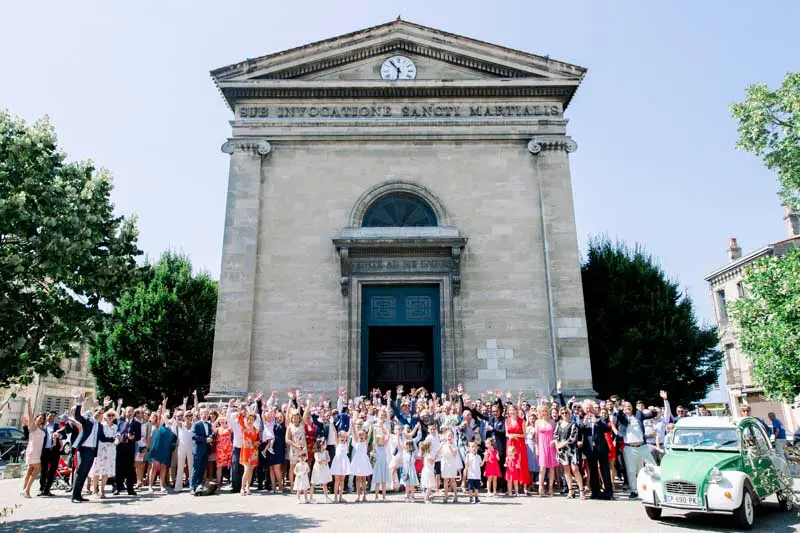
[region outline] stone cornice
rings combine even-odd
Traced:
[[[562,102],[565,108],[578,86],[579,81],[571,80],[535,80],[528,78],[508,81],[494,80],[424,81],[398,82],[374,81],[307,81],[285,80],[254,80],[219,82],[219,87],[231,110],[235,104],[244,100],[333,99],[466,98],[497,98],[501,97],[520,98],[548,98]]]
[[[543,135],[533,137],[529,142],[527,148],[532,154],[537,155],[544,151],[550,151],[563,150],[570,154],[577,150],[577,144],[571,137],[564,135]]]

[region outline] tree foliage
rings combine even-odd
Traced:
[[[764,258],[748,269],[745,279],[746,295],[737,299],[730,307],[730,315],[734,322],[741,350],[751,360],[754,383],[764,388],[766,394],[773,399],[792,402],[800,392],[800,249],[792,249],[785,256]]]
[[[668,390],[673,404],[685,404],[702,399],[716,380],[722,357],[716,346],[718,342],[716,329],[698,326],[691,300],[680,292],[677,284],[667,279],[663,271],[645,251],[638,247],[632,249],[621,243],[613,243],[604,238],[590,240],[587,257],[581,269],[585,302],[594,389],[603,397],[617,394],[631,401],[642,400],[649,403],[659,402],[659,389]]]
[[[67,162],[65,154],[58,148],[56,134],[46,118],[29,126],[22,120],[0,110],[0,386],[16,383],[29,383],[36,374],[61,376],[61,359],[78,356],[78,344],[97,327],[101,301],[115,302],[122,286],[136,276],[135,256],[141,254],[136,245],[137,233],[133,218],[115,216],[110,198],[112,187],[111,177],[107,171],[95,169],[91,162]]]
[[[780,195],[786,204],[800,211],[800,73],[787,73],[780,88],[772,90],[764,83],[755,84],[746,89],[746,101],[731,105],[732,114],[739,122],[737,147],[762,158],[768,169],[776,170],[781,187]]]
[[[156,264],[145,264],[141,279],[123,290],[119,303],[107,319],[103,330],[98,333],[90,344],[90,366],[101,394],[123,399],[136,405],[150,404],[160,400],[161,392],[174,400],[190,395],[196,388],[201,397],[207,392],[210,378],[217,295],[217,282],[204,273],[193,275],[191,263],[187,257],[167,251]]]

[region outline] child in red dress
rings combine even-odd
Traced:
[[[505,478],[509,485],[510,493],[516,497],[519,493],[519,483],[521,479],[520,464],[520,458],[516,453],[516,449],[513,447],[508,447],[505,465],[506,473]]]
[[[495,447],[495,438],[490,438],[486,440],[485,462],[484,475],[487,479],[487,492],[489,496],[494,496],[497,488],[497,480],[501,475],[499,464],[499,455],[497,450]]]

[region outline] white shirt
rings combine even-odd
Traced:
[[[337,434],[336,428],[332,421],[327,422],[328,427],[327,446],[336,446]]]
[[[263,424],[262,435],[262,441],[267,441],[275,439],[274,430],[274,422],[272,423],[267,423]]]
[[[482,459],[478,454],[474,454],[471,452],[467,454],[466,459],[467,479],[474,480],[481,480],[481,469]]]
[[[233,448],[241,448],[243,443],[243,432],[238,420],[238,413],[239,412],[235,411],[227,414],[228,422],[229,426],[233,433]]]
[[[95,448],[97,447],[98,433],[97,435],[99,423],[95,420],[93,420],[92,429],[91,433],[90,433],[88,438],[83,443],[82,447]]]
[[[633,416],[629,417],[629,423],[626,432],[624,436],[624,443],[629,444],[644,443],[644,437],[640,425],[636,419]]]
[[[193,439],[193,432],[191,427],[187,429],[184,424],[181,424],[178,429],[178,442],[179,448],[191,448]]]

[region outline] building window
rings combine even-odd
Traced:
[[[72,371],[77,372],[81,372],[82,363],[81,360],[82,355],[77,356],[79,357],[71,358],[69,360],[69,370]]]
[[[727,307],[725,290],[721,289],[716,291],[717,304],[719,312],[720,321],[728,321]]]
[[[45,396],[43,406],[43,411],[46,412],[54,411],[58,414],[68,411],[72,403],[72,397]]]
[[[744,285],[742,281],[737,282],[737,288],[738,296],[743,298],[746,294]]]
[[[420,198],[406,193],[391,193],[377,199],[367,210],[362,223],[362,227],[434,227],[438,225],[436,216],[432,208]]]

